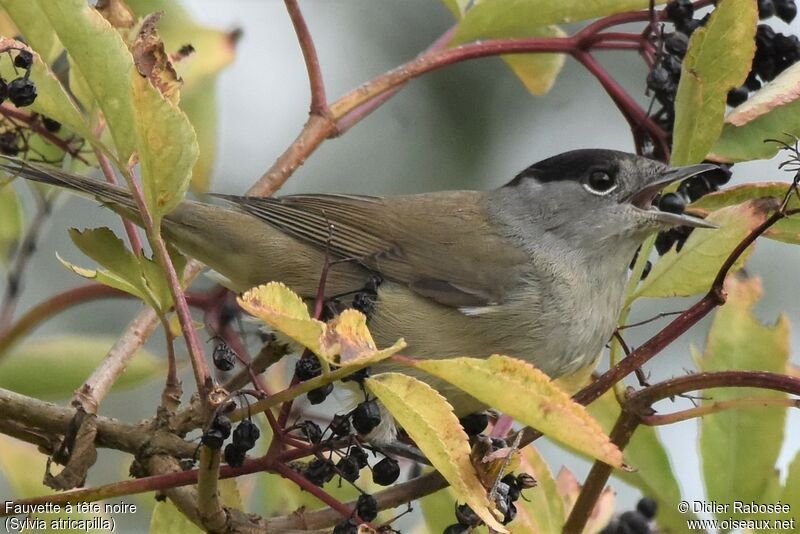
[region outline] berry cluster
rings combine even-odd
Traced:
[[[228,438],[233,435],[232,442],[226,445],[223,454],[226,463],[233,467],[238,467],[242,465],[245,459],[247,451],[251,450],[260,436],[260,431],[250,418],[242,420],[231,433],[232,425],[230,418],[220,412],[214,418],[209,426],[201,437],[201,444],[212,449],[219,450]],[[234,408],[235,404],[231,403],[229,407]]]
[[[25,49],[17,50],[13,62],[15,68],[24,69],[25,73],[8,82],[0,76],[0,103],[8,99],[17,107],[23,107],[31,105],[35,100],[37,96],[37,89],[35,83],[29,79],[33,62],[33,54]]]
[[[771,26],[764,24],[760,24],[757,29],[756,40],[756,53],[753,59],[751,71],[746,80],[744,85],[729,92],[727,101],[730,106],[738,106],[746,100],[751,92],[756,91],[761,88],[762,84],[770,81],[800,59],[800,39],[794,35],[787,35],[775,32]],[[795,0],[758,0],[759,18],[763,20],[776,16],[788,24],[797,16],[797,8]]]
[[[517,511],[515,503],[520,497],[523,490],[535,487],[536,481],[530,475],[523,473],[516,475],[508,473],[495,486],[496,502],[500,511],[504,515],[503,524],[508,524],[516,517]],[[483,522],[467,504],[456,505],[455,515],[458,522],[445,528],[444,534],[466,534]]]
[[[627,511],[614,518],[610,522],[601,532],[601,534],[649,534],[654,531],[651,525],[657,511],[657,502],[651,498],[644,497],[637,503],[636,510],[631,511]]]

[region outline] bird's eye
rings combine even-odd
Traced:
[[[599,195],[604,195],[609,193],[615,189],[617,185],[615,178],[607,171],[603,170],[593,170],[589,175],[584,184],[584,187],[591,193]]]

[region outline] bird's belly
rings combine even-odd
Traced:
[[[379,347],[386,346],[403,337],[409,345],[403,353],[412,357],[439,359],[463,356],[484,358],[492,354],[502,354],[522,359],[529,362],[553,378],[574,373],[594,360],[611,334],[614,319],[600,318],[591,309],[578,309],[571,317],[551,308],[550,312],[537,312],[525,306],[498,306],[496,310],[476,315],[467,315],[455,309],[446,307],[416,295],[403,286],[386,283],[380,288],[374,316],[370,320],[370,329]],[[480,408],[479,404],[472,402],[449,386],[415,372],[411,372],[438,388],[452,402],[460,415]],[[410,372],[409,368],[389,362],[380,366],[376,371],[387,370]]]

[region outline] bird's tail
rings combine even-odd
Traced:
[[[4,171],[13,177],[20,176],[26,179],[65,188],[97,198],[100,202],[127,216],[135,215],[137,209],[130,193],[122,187],[97,180],[88,178],[78,174],[62,170],[52,166],[30,162],[9,156],[0,155],[0,170]]]

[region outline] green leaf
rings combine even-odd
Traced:
[[[766,198],[782,201],[789,189],[789,184],[782,182],[762,182],[738,185],[704,196],[689,206],[691,210],[703,214],[707,214],[711,211],[742,203],[748,200]],[[800,216],[794,215],[781,220],[767,230],[763,235],[768,238],[792,244],[800,244]],[[787,205],[788,210],[800,208],[800,200],[797,195],[792,194]]]
[[[0,473],[7,482],[10,489],[10,494],[6,499],[17,499],[38,497],[57,493],[52,489],[47,487],[41,482],[41,474],[45,472],[47,460],[46,456],[37,450],[37,446],[0,435]],[[111,521],[109,517],[105,512],[93,513],[84,513],[69,505],[60,505],[60,511],[55,513],[32,514],[30,519],[46,521],[46,528],[18,530],[12,527],[6,531],[43,532],[55,531],[67,533],[96,533],[109,532],[110,528],[99,525],[94,528],[83,529],[77,528],[56,528],[49,522],[59,520],[77,521],[86,520],[88,525],[94,525],[88,522],[94,518]],[[16,514],[21,519],[25,519],[24,515]],[[4,526],[11,527],[9,523],[4,522]]]
[[[547,0],[483,0],[466,12],[454,35],[454,42],[466,42],[489,35],[522,35],[533,26],[545,26],[553,24],[570,23],[612,14],[649,8],[649,0],[561,0],[557,1]],[[663,3],[667,0],[656,0],[656,4]]]
[[[550,53],[533,53],[529,54],[510,54],[501,56],[533,95],[544,95],[550,90],[563,66],[566,57],[562,54]],[[529,24],[519,28],[488,28],[480,37],[485,39],[512,38],[552,37],[562,37],[566,35],[559,27],[554,25],[544,26],[533,26]],[[456,34],[450,43],[451,47],[462,43]]]
[[[537,486],[531,490],[525,491],[525,499],[521,499],[517,503],[520,519],[530,525],[529,530],[536,533],[544,534],[561,532],[566,519],[566,514],[563,500],[560,494],[555,480],[545,460],[534,446],[525,446],[521,451],[521,461],[520,472],[527,473],[533,476],[537,482]]]
[[[754,406],[745,408],[730,409],[704,416],[700,422],[700,449],[705,482],[708,499],[731,504],[734,500],[761,502],[773,476],[777,458],[783,441],[786,409],[779,407]],[[773,326],[764,325],[753,313],[752,309],[762,295],[761,282],[756,278],[731,277],[726,281],[727,303],[717,311],[710,328],[704,355],[696,358],[699,369],[704,372],[739,370],[754,370],[784,373],[788,362],[789,352],[789,324],[786,316],[781,316]],[[741,388],[718,388],[703,392],[703,405],[752,395],[786,397],[785,392],[745,390]],[[717,515],[720,519],[741,516],[732,511]]]
[[[608,438],[598,424],[588,413],[584,407],[574,401],[546,375],[527,362],[501,355],[493,355],[486,359],[480,359],[463,357],[440,360],[414,360],[413,365],[456,386],[482,402],[507,414],[525,424],[536,428],[547,436],[616,467],[621,467],[623,463],[622,453]]]
[[[6,266],[22,235],[23,227],[23,217],[22,208],[19,202],[15,189],[8,184],[0,185],[0,266]]]
[[[55,60],[62,47],[53,30],[45,21],[44,13],[39,8],[38,4],[29,0],[0,0],[0,5],[4,8],[16,27],[19,34],[25,38],[25,42],[39,53],[48,64]]]
[[[645,297],[691,296],[708,290],[722,265],[739,243],[757,226],[762,223],[776,206],[773,200],[754,200],[721,209],[710,214],[706,220],[720,225],[719,229],[694,229],[678,253],[674,247],[656,262],[647,278],[640,284],[630,299]],[[734,271],[742,266],[752,251],[752,244],[734,265]]]
[[[671,163],[676,166],[703,161],[722,132],[727,94],[730,89],[740,86],[748,74],[755,51],[755,36],[758,14],[756,3],[751,0],[721,0],[713,11],[707,24],[692,34],[683,66],[675,103],[676,116],[673,137],[674,141]]]
[[[62,336],[31,340],[15,346],[9,353],[0,360],[0,387],[30,396],[42,398],[69,398],[103,359],[114,342],[114,338],[73,335],[60,335]],[[131,361],[120,378],[114,385],[117,390],[136,387],[162,375],[165,367],[163,361],[149,351],[141,349]]]
[[[715,160],[730,161],[742,161],[771,158],[779,151],[780,145],[773,143],[765,143],[765,139],[781,139],[791,144],[800,136],[800,65],[796,63],[781,73],[772,81],[753,94],[742,104],[731,111],[726,117],[722,133],[711,151]]]
[[[68,268],[79,275],[121,290],[140,298],[158,311],[164,312],[172,306],[172,297],[163,270],[153,259],[135,256],[109,228],[86,229],[83,231],[69,229],[70,237],[82,252],[99,263],[106,270],[84,269],[58,257],[60,261]],[[182,268],[186,261],[171,248],[176,270]]]
[[[118,32],[85,0],[35,0],[71,57],[72,65],[86,82],[104,115],[117,149],[117,158],[124,163],[136,149],[136,119],[132,102],[131,85],[133,62],[130,52]]]
[[[487,490],[482,485],[470,460],[470,448],[468,439],[450,405],[441,395],[428,385],[410,376],[397,373],[383,373],[365,380],[366,386],[382,403],[425,454],[432,464],[450,484],[460,501],[466,502],[487,525],[500,532],[508,532],[494,517],[496,509],[487,496]]]
[[[453,524],[453,512],[457,504],[457,500],[452,488],[448,487],[428,495],[418,501],[420,506],[426,532],[443,532],[449,525]]]
[[[657,524],[664,532],[681,532],[686,528],[686,520],[696,517],[692,512],[682,514],[677,510],[681,499],[681,490],[672,468],[671,462],[655,428],[647,426],[638,426],[625,450],[626,459],[637,469],[633,472],[616,471],[613,475],[641,490],[643,494],[656,500],[658,504]],[[610,432],[621,413],[620,407],[613,392],[609,391],[588,406],[588,410],[600,423],[605,431]]]
[[[182,201],[189,186],[192,169],[198,157],[199,150],[195,133],[185,113],[175,104],[164,97],[147,79],[136,76],[133,81],[133,101],[136,113],[136,128],[141,176],[146,202],[156,220],[173,209]]]
[[[449,9],[456,19],[460,19],[466,11],[469,4],[470,0],[442,0],[442,3]]]
[[[192,171],[192,187],[195,192],[208,192],[217,144],[217,133],[216,76],[235,59],[236,32],[226,32],[197,23],[183,7],[170,0],[130,0],[126,3],[140,17],[157,12],[165,13],[159,21],[159,32],[168,51],[173,52],[188,43],[195,49],[195,53],[177,63],[176,68],[184,82],[181,92],[180,107],[184,110],[195,130],[200,150],[198,159]]]

